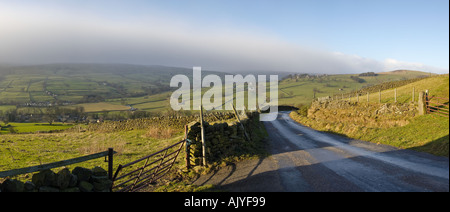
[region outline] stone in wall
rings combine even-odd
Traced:
[[[224,122],[211,124],[207,122],[204,122],[205,132],[205,137],[206,155],[208,162],[214,162],[226,157],[238,155],[244,152],[251,146],[251,142],[247,140],[242,129],[240,124],[236,121],[232,121],[230,122]],[[194,165],[200,165],[202,153],[201,134],[201,126],[200,122],[191,122],[188,126],[188,133],[187,137],[191,142],[191,150],[193,157]],[[241,122],[246,130],[252,141],[256,138],[254,131],[255,127],[260,127],[254,123],[259,123],[259,114],[250,113],[247,118],[242,119]]]
[[[3,192],[109,192],[112,182],[107,175],[107,171],[100,167],[94,167],[93,169],[89,169],[80,167],[76,167],[70,172],[69,168],[65,168],[56,173],[48,169],[37,173],[32,176],[32,182],[28,181],[24,183],[18,180],[12,179],[6,179],[0,186],[0,191]]]

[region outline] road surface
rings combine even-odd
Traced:
[[[202,176],[193,183],[198,185],[213,184],[222,189],[229,191],[282,191],[289,192],[320,191],[366,191],[371,192],[382,191],[397,192],[420,191],[449,191],[449,159],[445,157],[439,157],[424,153],[407,150],[402,150],[389,146],[355,140],[332,134],[316,131],[301,125],[290,119],[288,112],[279,112],[277,120],[270,122],[263,122],[269,134],[270,144],[269,150],[272,155],[268,157],[245,161],[230,165],[208,175]]]

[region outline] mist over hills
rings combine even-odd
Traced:
[[[192,74],[192,69],[179,67],[174,67],[154,65],[117,64],[109,64],[87,63],[57,63],[53,64],[29,65],[0,65],[0,73],[3,75],[13,74],[30,75],[51,75],[74,76],[80,76],[82,75],[89,76],[89,74],[114,74],[118,75],[139,74],[146,75],[151,74],[148,79],[151,81],[161,80],[166,81],[166,79],[178,74]],[[219,72],[205,71],[209,73],[222,74]]]
[[[106,82],[111,76],[132,79],[143,82],[145,81],[151,85],[157,82],[166,85],[170,84],[170,79],[177,74],[181,74],[185,75],[192,80],[192,68],[157,65],[149,65],[102,63],[54,63],[50,64],[24,65],[0,64],[0,82],[5,76],[12,75],[30,76],[29,75],[44,77],[43,76],[79,77],[85,77],[83,78],[98,81],[103,77]],[[202,69],[202,76],[213,74],[220,76],[223,80],[224,75],[231,74],[235,75],[236,74],[246,75],[250,74],[255,75],[278,75],[280,79],[294,72],[277,71],[259,70],[232,72],[215,71]],[[92,79],[92,75],[103,75],[104,76],[96,76]]]
[[[102,73],[114,73],[118,74],[135,73],[154,73],[160,75],[164,75],[187,74],[192,73],[192,67],[180,67],[164,65],[145,65],[121,63],[60,63],[38,64],[8,64],[4,63],[0,65],[0,73],[3,74],[13,73],[22,74],[41,73],[45,74],[51,72],[55,74],[80,73],[78,74],[95,72]],[[278,75],[282,77],[289,74],[298,73],[298,72],[267,70],[253,70],[231,71],[220,71],[203,69],[203,73],[220,75],[229,74],[240,74],[245,75],[250,74],[259,75],[257,74],[266,75]]]

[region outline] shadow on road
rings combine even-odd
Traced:
[[[322,132],[312,131],[302,126],[298,127],[281,118],[264,124],[269,135],[266,146],[271,155],[267,157],[260,157],[233,163],[200,177],[193,182],[197,185],[213,184],[221,190],[240,192],[298,192],[311,191],[315,192],[382,191],[449,191],[448,170],[448,158],[407,150],[398,149],[390,146],[374,144]]]

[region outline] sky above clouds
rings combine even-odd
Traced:
[[[14,64],[21,63],[124,63],[189,67],[201,66],[205,69],[223,71],[247,71],[262,70],[319,73],[358,73],[370,71],[378,72],[399,69],[411,69],[437,73],[449,73],[449,0],[246,0],[105,0],[0,0],[0,63]]]

